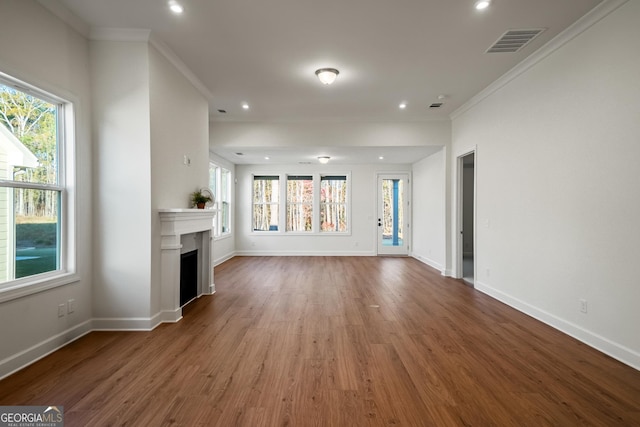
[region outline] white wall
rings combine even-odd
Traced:
[[[445,183],[446,149],[444,148],[438,152],[412,165],[413,186],[412,184],[413,197],[412,256],[443,272],[446,264],[446,252],[445,239],[446,233],[445,192],[446,188]]]
[[[73,102],[75,107],[76,165],[76,182],[71,184],[71,191],[77,193],[76,226],[77,269],[80,280],[74,283],[6,302],[0,304],[0,377],[30,362],[88,331],[90,327],[91,312],[92,220],[91,196],[92,176],[91,160],[90,115],[89,50],[87,40],[54,17],[34,1],[14,0],[3,0],[0,15],[0,38],[3,42],[0,51],[0,71]],[[61,318],[57,317],[57,306],[72,298],[76,300],[76,311]]]
[[[151,267],[151,160],[150,131],[150,94],[148,44],[144,42],[117,42],[92,40],[91,45],[91,59],[93,112],[93,132],[96,149],[94,155],[95,190],[94,194],[95,212],[94,242],[95,246],[94,271],[94,317],[99,318],[149,318],[151,314],[150,299]]]
[[[262,165],[237,165],[236,169],[238,182],[236,186],[236,253],[243,255],[350,255],[354,256],[365,255],[373,255],[377,254],[376,237],[377,226],[376,219],[376,173],[385,171],[396,172],[410,172],[410,165],[330,165],[280,165],[276,166]],[[321,173],[336,174],[351,173],[351,211],[350,216],[352,232],[348,235],[332,235],[328,234],[312,235],[289,235],[285,233],[252,232],[252,174],[284,174],[306,174]]]
[[[633,269],[638,260],[640,201],[640,179],[636,171],[640,154],[640,56],[637,49],[640,36],[640,2],[630,1],[586,30],[453,120],[452,188],[455,188],[455,157],[477,143],[477,288],[557,327],[633,366],[640,369],[640,312],[637,305],[640,300],[640,285]],[[578,299],[587,299],[588,313],[580,312]]]
[[[213,252],[213,262],[215,266],[234,256],[236,251],[235,240],[236,233],[235,228],[236,228],[234,211],[236,210],[236,189],[237,185],[235,181],[236,176],[235,165],[210,151],[209,155],[210,161],[230,171],[231,175],[231,193],[230,197],[231,209],[230,227],[231,231],[228,235],[221,236],[214,239]]]
[[[152,250],[151,279],[151,314],[159,313],[160,306],[160,219],[156,209],[163,208],[190,208],[190,194],[200,188],[208,186],[208,128],[209,122],[208,101],[162,54],[150,45],[149,50],[150,101],[151,171],[150,191],[151,197],[151,246]],[[190,160],[190,165],[185,165],[183,161],[185,154]]]

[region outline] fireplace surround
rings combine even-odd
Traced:
[[[161,224],[161,278],[160,276],[162,322],[178,322],[182,317],[182,307],[180,303],[180,265],[184,244],[183,237],[194,234],[195,247],[198,251],[198,280],[197,297],[214,294],[215,290],[212,259],[213,241],[213,220],[216,214],[215,210],[205,209],[159,209]]]

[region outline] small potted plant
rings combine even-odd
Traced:
[[[191,194],[191,199],[192,205],[198,208],[199,209],[204,209],[206,204],[207,203],[212,201],[212,197],[208,195],[203,193],[201,189],[192,193]]]

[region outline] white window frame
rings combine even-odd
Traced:
[[[304,234],[302,235],[312,234],[317,230],[315,218],[317,209],[315,202],[317,198],[316,193],[316,187],[317,181],[313,174],[287,174],[285,178],[286,179],[285,192],[285,232],[289,234]],[[311,221],[311,230],[288,230],[288,214],[290,205],[310,205],[312,214]],[[310,177],[311,179],[313,190],[312,198],[311,202],[297,202],[291,203],[289,200],[289,180],[296,180],[302,177]]]
[[[280,174],[268,173],[251,174],[251,187],[250,196],[251,208],[250,225],[252,233],[258,235],[271,235],[280,233],[284,233],[283,228],[286,228],[285,217],[286,213],[283,213],[282,207],[284,202],[286,208],[286,177]],[[262,205],[278,205],[278,219],[277,230],[255,230],[253,222],[256,202],[254,204],[254,184],[256,177],[278,177],[279,186],[278,197],[278,201],[274,203],[259,203]],[[285,185],[282,184],[284,181]],[[283,198],[285,199],[283,203]]]
[[[76,271],[76,195],[75,162],[75,116],[74,105],[79,102],[71,96],[60,97],[45,89],[40,85],[36,86],[0,72],[0,83],[41,99],[58,106],[56,128],[58,135],[57,139],[58,161],[58,181],[56,185],[0,180],[0,186],[7,188],[27,188],[56,191],[60,191],[58,219],[59,223],[59,269],[52,271],[33,275],[5,282],[0,284],[0,303],[79,281],[79,277]]]
[[[332,235],[341,234],[345,234],[350,233],[351,221],[350,215],[351,209],[351,203],[350,178],[349,174],[328,173],[320,175],[318,185],[319,185],[318,194],[318,203],[319,207],[317,216],[318,218],[318,230],[321,234]],[[322,212],[321,209],[323,204],[321,200],[320,194],[322,185],[322,177],[334,177],[336,176],[344,176],[346,183],[346,199],[345,203],[346,229],[345,231],[324,231],[322,230],[320,217]],[[334,201],[333,205],[338,205],[341,203],[335,203]]]

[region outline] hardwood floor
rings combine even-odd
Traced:
[[[178,324],[164,324],[150,332],[94,332],[0,382],[0,405],[64,405],[66,426],[158,426],[162,425],[203,426],[569,426],[640,426],[640,373],[559,332],[409,258],[343,257],[237,257],[215,268],[217,295],[197,300],[185,308],[185,316]]]

